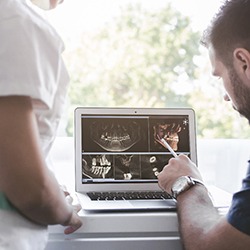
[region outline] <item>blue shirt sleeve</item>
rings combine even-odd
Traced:
[[[240,231],[246,234],[250,235],[250,161],[248,161],[248,168],[246,177],[243,179],[242,186],[241,190],[233,195],[232,203],[227,216],[228,221],[232,226],[236,228]]]

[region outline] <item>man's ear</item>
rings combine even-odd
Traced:
[[[237,69],[237,73],[238,72],[245,75],[245,77],[247,77],[250,81],[250,52],[247,50],[243,48],[239,48],[235,49],[235,50],[233,54],[234,56],[234,64]]]

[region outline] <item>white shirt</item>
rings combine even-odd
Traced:
[[[0,0],[0,96],[19,95],[31,96],[40,135],[41,146],[46,157],[54,139],[63,108],[69,78],[62,59],[61,54],[64,48],[62,41],[53,28],[30,7],[26,4],[25,0]],[[0,250],[40,250],[44,249],[47,239],[47,228],[33,223],[28,220],[15,211],[0,210]]]
[[[64,48],[63,43],[57,33],[50,25],[22,0],[0,0],[0,96],[17,95],[26,95],[32,98],[34,110],[36,115],[41,141],[41,145],[46,156],[48,152],[55,135],[62,112],[69,78],[62,59],[61,54]]]

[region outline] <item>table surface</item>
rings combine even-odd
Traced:
[[[150,250],[154,249],[161,250],[181,250],[183,249],[179,235],[177,215],[176,212],[159,211],[145,212],[89,212],[81,210],[79,214],[83,223],[82,227],[76,232],[70,235],[64,235],[63,233],[64,227],[57,225],[53,226],[49,226],[49,241],[46,250],[62,250],[75,249],[96,250],[100,249],[105,250],[125,250],[129,249],[144,250]],[[215,206],[221,205],[218,209],[221,214],[225,214],[231,201],[231,195],[228,193],[218,188],[211,186],[209,190],[213,198]]]

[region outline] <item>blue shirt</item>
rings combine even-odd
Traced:
[[[232,226],[236,228],[240,231],[246,234],[250,235],[250,161],[248,161],[248,167],[246,177],[243,179],[242,186],[241,190],[233,195],[233,198],[231,206],[229,212],[227,216],[228,221]]]

